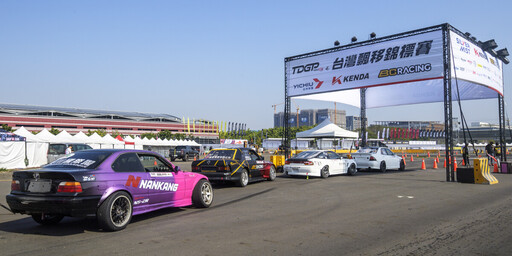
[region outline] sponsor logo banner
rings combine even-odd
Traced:
[[[503,95],[503,75],[502,71],[503,63],[498,59],[494,57],[490,54],[484,51],[479,47],[455,33],[450,31],[451,50],[453,54],[452,65],[452,72],[451,70],[452,77],[487,86]]]
[[[443,57],[442,31],[439,30],[378,43],[334,52],[328,52],[318,55],[286,62],[288,96],[295,96],[367,87],[413,82],[437,79],[443,79]]]

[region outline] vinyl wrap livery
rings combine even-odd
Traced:
[[[237,182],[241,180],[241,175],[245,170],[248,175],[248,182],[252,182],[262,180],[273,180],[275,177],[275,167],[273,163],[265,160],[252,149],[244,148],[236,148],[232,149],[214,149],[203,159],[192,162],[192,171],[202,174],[208,177],[210,181],[233,181]]]
[[[82,152],[99,152],[108,155],[100,164],[93,169],[75,168],[52,168],[51,164],[46,168],[30,171],[18,171],[13,173],[13,187],[18,183],[18,188],[12,190],[10,194],[5,197],[13,213],[32,214],[56,214],[68,216],[82,216],[95,215],[99,206],[110,196],[119,191],[124,191],[131,197],[133,208],[133,215],[144,213],[167,207],[182,207],[192,205],[192,197],[195,186],[202,179],[208,180],[205,176],[195,173],[190,173],[181,171],[159,154],[150,151],[130,150],[90,150]],[[59,191],[59,184],[65,182],[79,182],[82,192],[65,192]],[[125,166],[117,166],[116,160],[123,155],[132,155],[138,157],[140,162],[127,162]],[[44,185],[34,186],[39,182]],[[123,171],[115,171],[116,168]],[[52,186],[47,188],[45,184]]]

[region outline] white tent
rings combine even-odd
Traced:
[[[302,132],[297,133],[296,136],[298,138],[353,138],[358,139],[358,133],[356,132],[349,131],[338,126],[332,123],[329,119],[325,119],[324,121],[317,126],[309,130]]]
[[[47,154],[49,143],[44,141],[24,128],[23,126],[17,130],[13,133],[22,136],[26,138],[26,156],[28,160],[28,167],[37,167],[42,165],[47,164]]]
[[[57,137],[51,133],[45,128],[39,132],[36,136],[39,140],[46,142],[51,142],[49,143],[56,142],[56,141],[55,137]]]
[[[83,143],[81,140],[77,140],[77,138],[68,133],[68,132],[64,130],[55,136],[55,141],[53,142],[62,143]]]

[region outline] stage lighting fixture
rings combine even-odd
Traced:
[[[370,35],[371,40],[372,39],[375,39],[376,37],[376,33],[374,32],[373,31]]]
[[[485,42],[483,42],[482,46],[483,50],[494,49],[498,47],[498,46],[494,39],[490,39],[492,40],[489,40]]]
[[[472,35],[468,32],[467,32],[464,34],[468,37],[470,37]]]
[[[339,46],[340,44],[340,43],[337,39],[334,43],[334,46]]]
[[[502,63],[509,64],[509,61],[507,57],[500,57],[500,59],[504,62]]]
[[[509,54],[507,48],[502,48],[504,49],[501,49],[497,51],[497,55],[500,57],[504,57],[509,56]]]
[[[355,37],[352,37],[351,42],[354,43],[357,41],[357,37],[353,36]]]
[[[476,42],[477,41],[476,37],[472,36],[474,37],[471,37],[472,40]]]

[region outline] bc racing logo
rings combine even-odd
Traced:
[[[132,186],[136,188],[148,189],[166,191],[170,191],[174,192],[177,191],[178,187],[179,184],[168,182],[163,182],[152,180],[144,180],[139,177],[135,178],[133,175],[129,175],[129,176],[125,185],[126,186]]]
[[[411,74],[415,73],[428,72],[432,70],[432,68],[431,63],[426,63],[422,64],[408,66],[386,69],[380,70],[378,77],[379,78],[389,77],[393,76]]]

